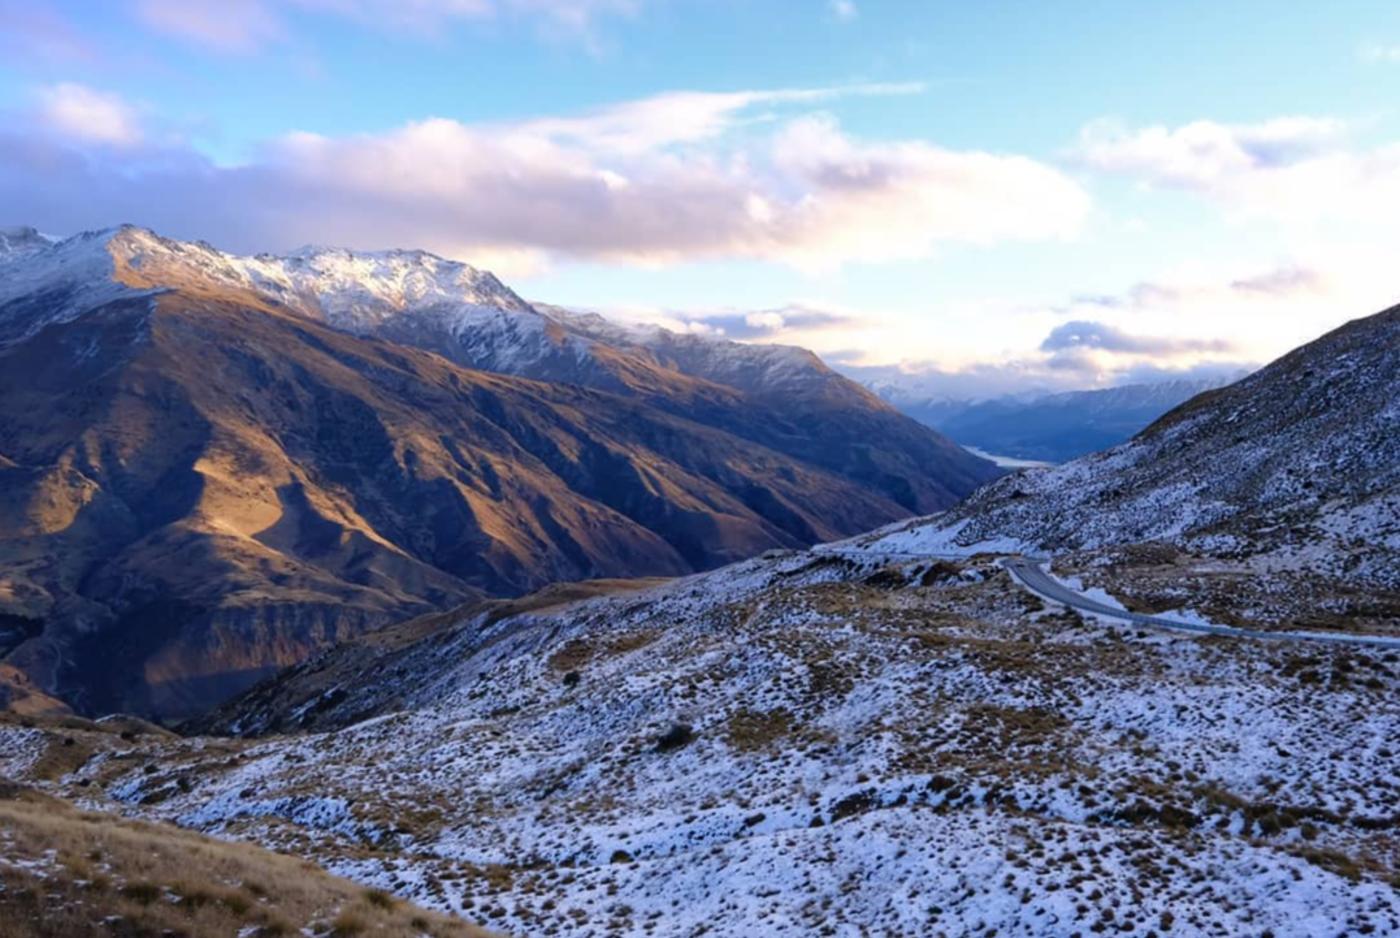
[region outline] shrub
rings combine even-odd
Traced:
[[[658,738],[655,745],[655,751],[659,753],[670,752],[682,748],[694,740],[694,733],[692,727],[687,724],[675,723]]]

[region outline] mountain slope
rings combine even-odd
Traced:
[[[1059,934],[1075,931],[1320,934],[1344,920],[1360,934],[1397,931],[1394,776],[1383,769],[1400,722],[1400,671],[1374,651],[1140,634],[1043,607],[987,556],[934,562],[868,552],[848,558],[820,549],[757,559],[664,585],[561,607],[546,602],[443,616],[422,635],[350,668],[339,654],[313,695],[297,700],[280,726],[318,731],[250,740],[187,739],[137,745],[83,763],[64,782],[107,811],[134,813],[306,855],[338,874],[520,934],[666,935],[794,933]],[[23,753],[33,740],[0,728],[0,746]]]
[[[90,253],[90,241],[109,241],[142,283],[152,287],[197,283],[200,289],[250,291],[276,305],[344,331],[430,350],[466,367],[548,381],[577,384],[620,393],[850,477],[919,513],[947,506],[997,471],[830,369],[809,351],[792,347],[745,344],[677,334],[655,327],[618,325],[599,316],[525,301],[489,273],[420,251],[355,252],[309,247],[290,255],[233,256],[205,244],[173,241],[140,229],[129,227],[72,238],[46,254]],[[85,291],[102,278],[87,274],[77,289]],[[30,326],[55,317],[29,317]]]
[[[223,271],[212,248],[166,241],[138,229],[119,229],[30,250],[0,267],[0,608],[5,661],[87,711],[126,709],[172,716],[194,713],[318,648],[381,624],[481,596],[524,592],[557,580],[684,573],[756,553],[849,534],[965,492],[973,480],[889,473],[875,457],[865,459],[884,487],[764,445],[753,436],[800,437],[802,416],[763,408],[739,390],[675,374],[677,385],[740,415],[750,437],[635,395],[467,370],[421,348],[347,332],[305,308],[305,292],[271,290]],[[481,276],[461,290],[500,291]],[[921,450],[890,456],[912,467]],[[934,449],[947,444],[928,434],[915,438]],[[492,317],[506,322],[511,310],[493,307]],[[972,479],[990,474],[974,461]]]
[[[962,544],[997,538],[1013,538],[1042,550],[1081,550],[1144,542],[1164,542],[1201,556],[1241,562],[1253,570],[1305,572],[1375,589],[1400,590],[1400,414],[1400,307],[1352,322],[1296,350],[1233,385],[1200,395],[1170,412],[1123,445],[1052,469],[1027,471],[987,487],[944,516],[912,525],[897,536],[911,545],[941,541]]]

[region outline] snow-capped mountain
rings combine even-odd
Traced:
[[[530,305],[487,273],[420,252],[305,250],[283,257],[239,257],[128,226],[53,241],[31,232],[12,232],[0,264],[0,662],[86,709],[187,715],[324,646],[374,626],[487,594],[512,595],[563,579],[686,573],[760,552],[848,535],[909,514],[947,507],[996,471],[835,375],[806,353],[720,345],[703,349],[656,332],[632,333],[587,316]],[[804,381],[810,393],[771,393],[779,379]]]
[[[58,239],[47,236],[28,226],[0,228],[0,261],[35,252],[52,246]]]
[[[194,278],[206,289],[242,291],[352,334],[379,337],[427,347],[469,367],[548,380],[563,380],[618,389],[641,384],[656,370],[672,370],[752,392],[768,387],[788,393],[814,377],[824,384],[849,385],[806,350],[785,346],[750,345],[611,321],[599,315],[525,301],[491,273],[420,250],[353,251],[309,246],[286,255],[233,256],[202,242],[180,242],[128,224],[56,241],[25,227],[0,232],[0,264],[11,263],[0,282],[0,320],[23,320],[28,331],[73,317],[97,302],[180,286]],[[57,299],[43,314],[5,309],[15,299],[39,292]]]

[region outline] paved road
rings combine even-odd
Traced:
[[[1044,561],[1012,557],[1003,564],[1015,579],[1032,592],[1044,598],[1077,609],[1137,625],[1202,634],[1255,639],[1359,645],[1400,648],[1400,637],[1311,632],[1267,631],[1193,623],[1158,616],[1135,613],[1109,606],[1070,589],[1049,575],[1043,567]]]

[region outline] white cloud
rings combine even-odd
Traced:
[[[853,0],[829,0],[828,4],[828,8],[831,13],[837,20],[844,21],[852,21],[858,17],[858,9]]]
[[[1077,152],[1083,161],[1095,169],[1139,176],[1164,184],[1207,189],[1241,173],[1264,171],[1290,165],[1320,153],[1341,138],[1346,125],[1334,119],[1303,117],[1284,117],[1257,124],[1228,125],[1202,120],[1171,129],[1161,125],[1131,130],[1114,121],[1100,120],[1082,129]]]
[[[772,161],[787,188],[800,192],[762,233],[773,251],[803,265],[819,265],[841,261],[923,257],[942,241],[985,244],[1001,241],[1061,239],[1076,234],[1090,206],[1086,192],[1057,170],[1026,157],[944,149],[922,141],[870,144],[851,139],[828,117],[803,117],[786,124],[774,139]]]
[[[462,258],[507,257],[513,269],[536,267],[551,258],[603,259],[652,265],[711,258],[747,258],[810,267],[927,256],[943,243],[1061,238],[1075,233],[1088,208],[1088,195],[1063,173],[1025,157],[946,149],[918,141],[872,143],[848,136],[830,117],[792,112],[844,95],[910,93],[918,86],[880,85],[848,88],[665,94],[581,115],[473,125],[440,117],[416,121],[383,133],[338,136],[292,133],[270,142],[246,166],[215,167],[176,144],[122,158],[75,151],[63,159],[81,161],[82,172],[44,174],[65,162],[59,158],[2,169],[25,204],[48,205],[28,217],[81,214],[93,226],[119,218],[139,220],[180,233],[200,220],[194,233],[243,249],[272,249],[315,240],[364,247],[413,244]],[[81,89],[67,94],[64,124],[75,142],[132,142],[138,134],[133,116],[118,100]],[[101,120],[83,117],[82,103]],[[44,178],[21,180],[26,170]]]
[[[1102,321],[1074,320],[1055,327],[1041,342],[1039,350],[1049,352],[1096,350],[1125,355],[1161,356],[1188,353],[1233,351],[1233,346],[1227,341],[1219,339],[1139,334]]]
[[[921,94],[925,87],[918,83],[873,83],[828,88],[727,92],[670,92],[623,103],[579,116],[541,118],[499,128],[519,139],[540,138],[587,147],[591,152],[625,156],[640,154],[659,147],[702,142],[719,136],[732,128],[741,112],[762,106],[780,107],[801,104],[815,104],[843,97]]]
[[[143,136],[136,110],[116,94],[99,91],[77,83],[60,83],[39,89],[37,97],[37,116],[40,123],[51,132],[74,141],[129,148],[141,142]]]
[[[1400,222],[1400,145],[1392,144],[1366,149],[1351,145],[1344,122],[1328,118],[1287,117],[1256,124],[1230,125],[1200,120],[1174,129],[1158,126],[1134,130],[1102,121],[1084,128],[1076,155],[1085,164],[1100,171],[1126,175],[1156,186],[1188,190],[1208,197],[1239,218],[1268,220],[1302,228],[1329,222],[1365,225],[1392,232]]]
[[[824,100],[840,94],[903,93],[905,85],[718,94],[675,93],[623,104],[588,115],[474,126],[439,117],[415,122],[386,133],[336,137],[294,133],[269,144],[260,160],[235,172],[208,174],[204,199],[227,197],[235,181],[258,189],[250,197],[274,216],[281,205],[315,205],[271,224],[268,238],[418,244],[471,259],[485,253],[622,260],[650,264],[726,256],[812,266],[926,256],[941,242],[979,242],[1066,237],[1075,231],[1087,209],[1087,195],[1062,173],[1024,157],[949,150],[918,142],[872,144],[852,139],[828,117],[799,116],[774,122],[775,110]],[[751,123],[758,109],[767,119]]]
[[[1359,56],[1363,61],[1375,63],[1400,63],[1400,44],[1386,44],[1375,42],[1365,42],[1359,48]]]
[[[745,316],[745,324],[749,327],[756,330],[769,330],[773,331],[780,330],[785,326],[785,318],[780,311],[765,311],[761,312],[750,313]]]
[[[134,9],[139,19],[154,30],[222,52],[247,53],[288,36],[290,31],[286,14],[295,11],[337,16],[377,29],[392,29],[432,36],[458,21],[488,21],[505,17],[538,22],[550,31],[587,36],[600,16],[633,14],[640,8],[641,0],[134,0]]]
[[[1326,295],[1333,286],[1328,276],[1320,270],[1291,261],[1254,270],[1228,279],[1183,276],[1157,281],[1142,281],[1117,294],[1089,294],[1076,296],[1066,305],[1057,308],[1060,313],[1082,316],[1085,310],[1107,310],[1137,312],[1148,312],[1183,304],[1231,304],[1239,308],[1246,302],[1311,299]]]
[[[268,42],[283,37],[285,28],[283,21],[264,0],[136,0],[135,11],[140,20],[157,31],[222,52],[251,52]]]

